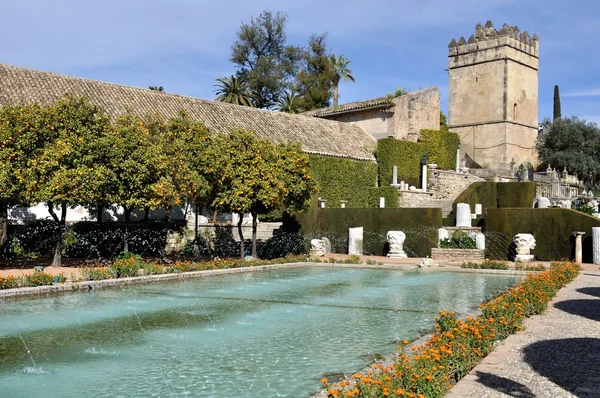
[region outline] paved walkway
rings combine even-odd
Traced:
[[[586,265],[576,280],[560,291],[550,305],[547,313],[525,320],[525,330],[509,337],[453,388],[446,398],[482,397],[600,397],[600,267]]]

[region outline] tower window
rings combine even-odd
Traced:
[[[476,77],[476,82],[478,82],[478,77]]]
[[[517,116],[517,105],[516,102],[513,106],[513,120],[515,120],[516,122]]]

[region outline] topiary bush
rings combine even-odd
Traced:
[[[521,208],[531,208],[533,202],[536,196],[535,187],[535,183],[531,182],[475,182],[462,192],[456,199],[453,204],[453,212],[456,213],[456,205],[459,203],[466,203],[470,205],[473,212],[475,204],[482,204],[483,209],[490,208],[502,208],[506,207]]]

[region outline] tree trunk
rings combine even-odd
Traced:
[[[172,208],[170,207],[166,207],[165,210],[164,222],[165,226],[169,226],[168,225],[170,219],[170,216]]]
[[[193,248],[194,260],[198,262],[199,256],[199,251],[198,233],[199,229],[198,224],[198,218],[199,208],[198,204],[195,203],[194,222],[194,241]]]
[[[8,204],[5,202],[0,202],[0,247],[6,244],[8,236]]]
[[[67,206],[64,202],[61,205],[61,216],[59,220],[58,219],[59,225],[59,234],[56,246],[55,247],[55,251],[52,266],[59,267],[62,265],[63,236],[65,230],[67,210]],[[52,210],[53,216],[54,218],[56,215],[53,209]]]
[[[149,221],[149,217],[150,207],[145,207],[144,210],[144,222],[148,222]]]
[[[104,208],[104,205],[99,203],[97,206],[97,222],[99,225],[102,221],[102,216]]]
[[[216,209],[213,212],[213,221],[212,219],[213,224],[216,224],[217,216],[218,213]]]
[[[243,260],[245,258],[245,254],[244,239],[243,235],[242,228],[243,217],[244,213],[238,213],[239,218],[238,221],[238,232],[240,240],[240,256]]]
[[[124,210],[125,227],[124,236],[124,249],[122,249],[126,252],[129,252],[128,237],[130,220],[132,211],[133,211],[133,207],[134,206],[130,207],[123,206]]]
[[[252,254],[251,252],[252,257],[257,258],[257,247],[256,243],[257,227],[257,213],[255,212],[251,212],[252,218]]]
[[[339,85],[336,83],[334,83],[333,88],[333,104],[334,108],[338,107],[338,94],[339,96],[338,87]]]

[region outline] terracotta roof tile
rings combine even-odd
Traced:
[[[157,113],[166,118],[176,116],[180,110],[185,110],[193,118],[204,123],[212,132],[225,133],[237,128],[255,131],[257,135],[275,142],[299,142],[305,152],[324,155],[374,161],[373,153],[376,142],[370,135],[357,126],[313,117],[258,109],[126,86],[0,64],[0,106],[10,103],[30,103],[49,104],[68,94],[87,97],[93,103],[103,108],[109,115],[114,116],[121,114],[127,110],[137,114]]]

